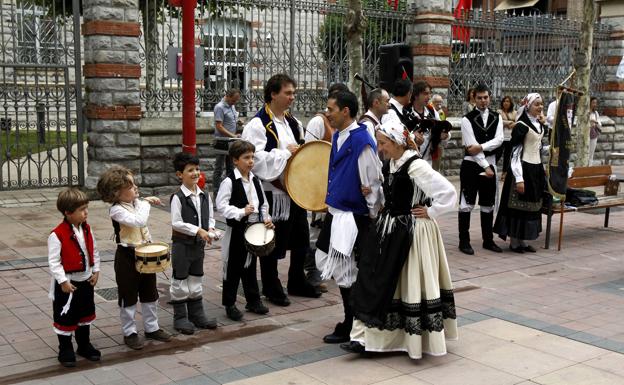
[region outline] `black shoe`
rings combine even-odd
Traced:
[[[76,357],[73,348],[72,339],[71,335],[67,336],[63,335],[57,335],[59,342],[59,349],[58,360],[62,366],[67,367],[76,367]]]
[[[287,289],[289,295],[293,295],[302,297],[313,298],[319,298],[322,294],[319,288],[314,286],[308,282],[304,282],[303,284],[296,286],[289,286]]]
[[[225,310],[228,318],[234,321],[240,321],[243,317],[243,313],[234,305],[230,306],[226,306]]]
[[[90,361],[100,361],[101,357],[101,353],[99,350],[95,349],[91,343],[87,343],[89,344],[83,346],[79,346],[76,352],[79,355]]]
[[[490,242],[484,242],[483,244],[483,248],[497,253],[502,253],[502,249],[492,241],[488,241]]]
[[[459,250],[465,254],[469,255],[473,255],[474,253],[474,251],[470,244],[471,243],[461,243],[460,241]]]
[[[285,297],[267,297],[267,300],[275,305],[285,307],[290,305],[291,303],[287,296],[283,296]]]
[[[340,348],[348,352],[352,353],[356,353],[360,354],[365,352],[365,346],[360,343],[355,341],[351,341],[347,343],[342,343],[340,344]]]
[[[522,253],[520,254],[524,253],[524,248],[521,246],[517,246],[519,247],[515,248],[510,245],[509,248],[512,251],[518,253]]]
[[[523,251],[524,249],[524,253],[525,252],[535,253],[536,251],[537,250],[530,245],[526,245],[528,246],[524,246]]]
[[[327,335],[323,337],[323,342],[330,344],[334,344],[345,343],[350,341],[350,336],[351,326],[341,322],[336,325],[335,329],[332,334]]]
[[[263,315],[268,313],[269,311],[268,307],[266,307],[259,299],[258,301],[251,303],[247,303],[245,307],[247,311],[257,314]]]
[[[214,329],[217,327],[217,323],[216,318],[212,317],[207,317],[204,311],[203,306],[203,301],[201,297],[194,299],[189,299],[186,304],[188,311],[188,319],[196,328],[203,329]]]

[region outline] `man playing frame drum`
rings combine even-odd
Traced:
[[[248,142],[242,140],[232,143],[229,149],[229,156],[233,163],[235,168],[221,184],[216,200],[217,210],[225,217],[228,226],[222,242],[223,279],[222,303],[225,308],[228,318],[237,321],[242,320],[243,314],[235,305],[239,281],[242,281],[246,302],[246,310],[258,314],[266,314],[269,310],[261,301],[256,275],[256,255],[246,249],[246,228],[254,228],[260,226],[265,239],[269,240],[273,239],[274,234],[267,234],[274,227],[268,214],[269,206],[259,180],[251,171],[254,165],[254,145]]]
[[[343,302],[345,316],[344,321],[337,324],[334,331],[322,339],[327,343],[340,343],[349,341],[349,336],[353,322],[353,315],[350,303],[351,287],[355,281],[357,274],[356,260],[362,242],[366,239],[370,218],[376,216],[383,202],[381,164],[376,154],[376,146],[365,125],[359,125],[355,119],[358,109],[357,97],[351,91],[342,91],[329,96],[327,104],[327,116],[331,124],[337,131],[333,136],[329,167],[328,188],[326,201],[329,210],[317,242],[316,261],[324,279],[333,278],[339,287]],[[368,195],[362,194],[365,188]]]
[[[303,128],[300,122],[292,116],[288,110],[294,100],[296,84],[294,80],[285,74],[271,76],[264,88],[264,98],[265,104],[243,129],[242,138],[255,146],[253,174],[261,180],[270,208],[270,215],[275,225],[276,247],[270,255],[260,259],[263,293],[271,303],[281,306],[288,306],[290,302],[284,291],[278,276],[277,261],[285,257],[286,251],[290,249],[290,265],[288,275],[288,294],[310,297],[318,297],[321,293],[306,280],[303,267],[307,250],[309,246],[309,228],[306,211],[291,200],[285,190],[283,176],[289,158],[297,151],[299,144],[303,139]]]

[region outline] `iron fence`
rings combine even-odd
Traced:
[[[84,183],[84,178],[81,113],[80,30],[78,0],[73,0],[73,7],[53,0],[1,0],[0,5],[0,190],[7,189],[60,186]]]
[[[467,13],[464,17],[456,19],[453,24],[453,34],[448,107],[451,113],[460,115],[467,90],[479,83],[485,83],[491,88],[493,96],[493,105],[497,106],[503,96],[511,96],[516,104],[528,92],[540,92],[546,101],[555,99],[555,88],[573,71],[574,59],[579,47],[581,23],[552,15],[493,13],[477,10]],[[599,92],[606,75],[607,43],[609,36],[609,27],[597,23],[594,27],[594,36],[592,58],[591,87],[590,91],[594,94]]]
[[[200,0],[196,16],[196,44],[201,46],[196,59],[202,63],[197,67],[198,82],[196,95],[198,111],[210,111],[222,97],[225,89],[233,87],[243,90],[239,109],[243,114],[255,111],[262,105],[262,87],[271,75],[281,72],[291,74],[298,83],[297,97],[293,108],[300,113],[313,113],[322,108],[325,91],[330,83],[347,82],[350,76],[348,68],[347,40],[344,25],[348,8],[342,1],[310,0]],[[143,111],[146,116],[161,116],[165,114],[178,114],[181,110],[181,76],[177,70],[177,56],[181,50],[181,18],[177,10],[170,7],[167,0],[145,0],[141,7],[143,32],[141,54],[143,71],[142,96]],[[397,11],[392,9],[385,0],[368,0],[364,7],[366,26],[364,34],[364,76],[373,83],[378,82],[378,47],[382,44],[405,41],[405,25],[413,19],[413,13],[406,11],[404,2]]]

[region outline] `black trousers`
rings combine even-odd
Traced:
[[[460,190],[467,204],[471,205],[475,205],[478,194],[479,205],[483,207],[490,207],[495,205],[496,193],[496,177],[489,178],[480,174],[484,172],[483,168],[475,162],[463,160],[460,167]]]
[[[278,259],[284,258],[287,250],[290,250],[290,263],[288,275],[288,288],[294,288],[307,282],[304,271],[304,265],[307,252],[309,245],[309,225],[307,219],[307,211],[299,206],[291,200],[289,218],[287,221],[282,221],[274,222],[275,226],[276,246],[274,250],[270,255],[260,258],[262,289],[263,294],[267,297],[272,298],[282,298],[286,296],[281,281],[279,280],[277,267],[278,263]],[[273,199],[271,192],[265,192],[270,208],[270,212],[272,212]]]
[[[250,265],[246,268],[244,267],[248,254],[245,246],[244,235],[245,224],[238,226],[232,227],[232,233],[227,260],[226,275],[223,281],[222,303],[225,307],[235,305],[239,283],[242,280],[243,289],[247,303],[252,303],[260,301],[260,296],[256,275],[257,256],[252,256]]]

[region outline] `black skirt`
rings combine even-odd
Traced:
[[[494,227],[494,231],[504,240],[509,236],[515,238],[525,240],[532,240],[537,239],[542,229],[542,224],[541,211],[545,187],[545,175],[542,163],[536,164],[522,162],[522,166],[525,189],[524,194],[520,194],[515,190],[516,182],[512,173],[508,171],[503,187],[499,208]]]
[[[384,213],[372,224],[366,246],[360,258],[357,279],[353,287],[352,302],[355,318],[370,326],[381,328],[385,323],[402,268],[409,254],[413,238],[413,218],[412,214],[391,217],[388,213]],[[395,219],[392,229],[385,229],[383,223],[391,218]]]

